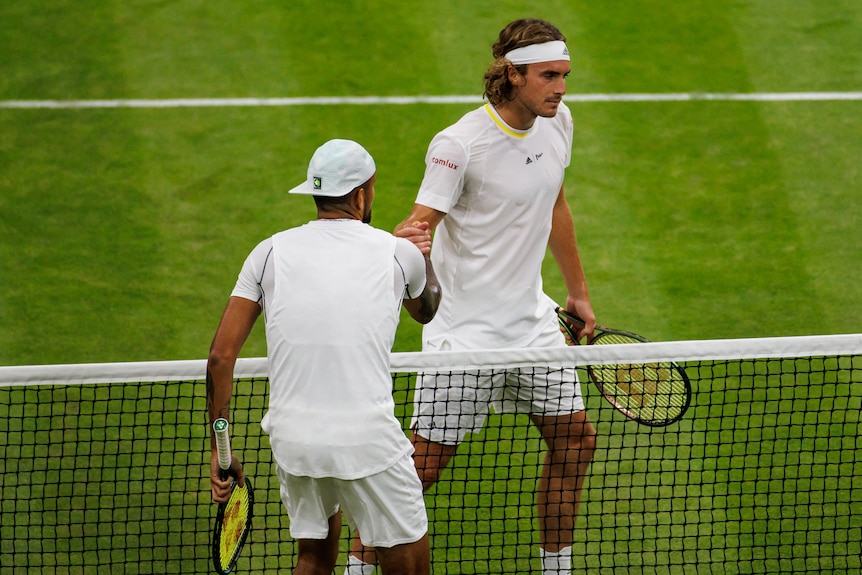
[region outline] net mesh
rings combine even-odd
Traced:
[[[596,452],[586,480],[575,532],[572,567],[578,573],[853,573],[862,571],[862,335],[592,347],[439,354],[393,354],[393,383],[398,416],[408,428],[417,371],[444,373],[457,377],[477,369],[526,375],[563,366],[579,366],[589,416],[598,431]],[[204,361],[0,368],[0,452],[5,470],[0,476],[0,571],[4,573],[212,573],[211,538],[216,508],[209,494],[209,442],[205,406]],[[540,573],[535,492],[545,452],[543,442],[527,416],[494,412],[479,433],[468,437],[427,497],[433,573]],[[255,486],[255,523],[235,570],[246,574],[294,568],[297,550],[281,503],[267,437],[260,430],[268,393],[265,360],[239,361],[232,410],[231,440]],[[588,382],[581,367],[588,364],[675,360],[685,367],[693,386],[691,407],[679,423],[658,428],[636,425],[614,410]],[[343,570],[350,533],[344,530],[338,574]]]

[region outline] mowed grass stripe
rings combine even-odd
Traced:
[[[594,105],[579,115],[581,134],[600,140],[579,174],[589,183],[595,171],[603,175],[608,185],[598,182],[584,190],[581,214],[589,227],[580,231],[586,257],[601,257],[590,283],[596,310],[605,324],[641,332],[652,338],[695,339],[706,330],[717,337],[769,335],[752,315],[734,314],[734,321],[713,323],[730,309],[754,308],[772,314],[777,293],[772,282],[777,274],[769,269],[785,261],[772,253],[794,236],[795,230],[771,224],[772,211],[786,213],[778,165],[765,144],[766,130],[755,103],[732,100],[717,105],[691,101],[658,106],[646,103],[617,107]],[[658,10],[658,2],[647,2],[639,26],[622,29],[620,37],[610,38],[605,31],[626,16],[624,7],[583,6],[578,42],[585,48],[580,56],[597,91],[613,93],[643,88],[659,91],[697,88],[711,95],[730,85],[740,94],[755,94],[732,18],[739,16],[721,4],[699,5],[697,10]],[[781,331],[796,328],[780,319],[769,328]],[[591,129],[584,126],[600,120],[600,128]],[[615,249],[606,255],[605,246]]]
[[[857,261],[862,243],[842,222],[860,213],[851,191],[859,186],[859,171],[848,151],[861,149],[854,101],[816,103],[783,101],[765,102],[767,95],[762,99],[702,107],[686,102],[675,106],[575,107],[584,146],[597,148],[579,176],[590,182],[597,173],[613,187],[588,189],[582,194],[601,206],[606,195],[608,211],[592,219],[610,224],[598,236],[602,246],[614,246],[613,256],[594,249],[603,259],[610,290],[594,291],[602,312],[625,323],[675,339],[705,332],[743,336],[810,333],[804,330],[858,331],[860,316],[843,318],[823,308],[839,309],[830,303],[858,298],[856,285],[835,261]],[[648,2],[641,24],[610,40],[605,30],[625,16],[605,9],[583,9],[582,60],[590,71],[591,89],[613,93],[644,87],[664,90],[696,86],[707,92],[731,85],[752,96],[779,85],[791,89],[814,85],[822,89],[859,86],[862,81],[858,72],[824,83],[807,84],[798,74],[790,74],[784,59],[799,52],[803,69],[827,65],[815,56],[833,52],[840,41],[821,33],[817,24],[830,16],[794,2],[782,2],[781,9],[795,16],[793,26],[768,25],[775,15],[713,5],[655,15]],[[764,43],[759,28],[769,35],[791,33],[796,41],[795,49],[781,49],[788,43]],[[794,82],[763,81],[763,69],[784,66]],[[590,143],[590,126],[601,114],[608,118],[592,135],[599,143]],[[651,271],[667,289],[653,290]],[[606,235],[615,233],[629,243],[609,241]],[[631,265],[631,258],[652,262],[645,266]],[[854,18],[851,11],[838,17],[839,23]],[[794,272],[798,263],[815,272]],[[837,60],[844,66],[859,54]],[[638,255],[627,258],[627,248]],[[641,206],[633,215],[631,204]]]
[[[490,58],[489,45],[504,22],[523,14],[522,8],[445,2],[429,6],[384,5],[379,9],[303,1],[284,8],[185,2],[150,6],[111,3],[83,11],[70,3],[45,8],[28,2],[0,7],[0,19],[10,22],[10,33],[0,38],[4,75],[0,75],[2,102],[114,102],[134,95],[141,102],[237,100],[241,106],[123,109],[0,109],[1,274],[7,285],[0,297],[0,364],[199,358],[204,355],[243,256],[259,238],[312,216],[309,203],[287,201],[281,192],[302,175],[309,153],[328,137],[351,137],[365,143],[379,161],[381,192],[375,207],[375,224],[389,230],[408,213],[422,174],[425,149],[434,133],[480,102],[481,77]],[[858,234],[847,233],[860,176],[853,162],[859,147],[856,101],[819,100],[858,97],[859,74],[853,75],[848,40],[860,10],[845,0],[841,15],[795,0],[782,0],[774,11],[734,4],[644,2],[635,11],[583,2],[550,2],[535,13],[560,25],[574,50],[568,97],[577,121],[574,157],[567,178],[593,298],[603,322],[641,330],[654,339],[858,331],[858,318],[843,312],[858,292]],[[811,209],[812,246],[800,246],[785,226],[787,201],[763,199],[753,214],[723,204],[726,213],[712,214],[710,202],[738,201],[743,187],[793,194],[792,207],[800,215]],[[817,306],[802,306],[792,327],[785,311],[775,324],[761,305],[793,306],[812,295],[770,272],[752,300],[722,288],[760,284],[760,268],[792,270],[798,264],[818,281]],[[724,228],[728,218],[757,217],[763,231],[754,243],[732,226],[725,250],[704,244],[718,215]],[[53,253],[43,245],[41,215],[53,206],[61,207],[67,237],[54,231]],[[300,103],[306,97],[358,98],[366,104],[244,106],[258,101]],[[395,349],[417,349],[418,328],[405,321]],[[88,224],[103,244],[90,249],[72,235]],[[549,261],[545,288],[558,298],[563,285]],[[401,94],[430,94],[429,99],[403,106],[392,103]],[[742,130],[749,126],[763,136],[744,136],[739,150],[732,130]],[[766,143],[780,167],[759,156],[758,144]],[[811,102],[759,102],[772,98],[811,97]],[[63,253],[66,246],[90,253],[88,259]],[[453,102],[440,94],[469,94],[469,100]],[[265,346],[252,342],[247,353],[262,356]],[[779,247],[757,248],[772,235]],[[826,72],[839,54],[839,73]]]
[[[773,218],[776,222],[787,221],[798,230],[800,241],[785,246],[781,256],[785,266],[785,278],[774,288],[781,293],[793,288],[798,275],[808,278],[809,291],[784,310],[788,321],[795,316],[804,323],[795,328],[798,332],[817,333],[826,326],[837,326],[836,331],[862,331],[862,313],[858,309],[862,272],[859,258],[862,253],[862,237],[857,230],[862,217],[862,202],[858,202],[858,191],[862,182],[862,172],[856,151],[862,149],[862,131],[859,124],[859,105],[838,102],[827,105],[814,107],[796,103],[787,103],[762,107],[761,114],[768,127],[769,138],[766,144],[780,163],[784,191],[787,198],[786,214],[775,212]]]
[[[158,217],[145,191],[135,183],[141,178],[137,160],[139,148],[127,118],[108,115],[70,116],[64,113],[29,112],[4,121],[6,127],[1,142],[4,178],[0,215],[3,237],[0,247],[2,258],[4,330],[0,330],[1,360],[12,363],[15,357],[49,360],[97,361],[106,355],[120,360],[117,350],[134,357],[140,341],[160,341],[164,322],[154,321],[148,309],[159,293],[152,291],[153,270],[160,268]],[[74,353],[62,352],[70,345]]]

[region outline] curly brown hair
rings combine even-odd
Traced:
[[[512,50],[530,45],[543,43],[551,41],[566,41],[565,36],[553,25],[546,21],[538,19],[520,19],[510,23],[501,31],[496,42],[492,45],[492,54],[494,59],[484,76],[485,90],[484,95],[492,105],[498,105],[512,99],[512,85],[508,78],[508,66],[513,64],[503,56]],[[521,75],[526,74],[527,64],[514,66]]]

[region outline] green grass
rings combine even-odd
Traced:
[[[204,357],[242,261],[258,240],[314,217],[312,201],[284,193],[302,179],[313,148],[332,136],[358,139],[372,152],[379,164],[375,224],[389,230],[409,212],[422,176],[427,142],[474,105],[41,110],[0,109],[0,365],[194,359]],[[569,94],[682,93],[758,93],[862,90],[862,7],[854,0],[588,2],[551,0],[532,11],[521,2],[344,2],[106,1],[90,6],[65,0],[25,1],[0,4],[0,101],[324,96],[479,95],[493,40],[506,21],[526,15],[548,18],[564,30],[573,55]],[[862,201],[860,102],[598,102],[570,104],[576,123],[572,163],[565,180],[595,310],[601,323],[642,333],[656,341],[862,332]],[[665,564],[735,565],[742,572],[830,569],[833,554],[850,570],[860,527],[858,516],[835,514],[835,506],[859,502],[848,481],[859,476],[859,462],[849,458],[858,430],[858,393],[845,389],[851,411],[807,410],[811,402],[843,407],[830,397],[763,398],[733,387],[702,391],[692,419],[670,433],[639,434],[599,410],[602,401],[591,396],[590,411],[601,421],[602,451],[591,471],[582,565],[599,573],[599,558],[619,552],[617,568],[657,574]],[[519,550],[503,558],[510,571],[528,570],[534,534],[528,527],[540,443],[533,429],[494,417],[478,441],[467,444],[448,472],[453,480],[428,509],[433,518],[461,514],[453,524],[435,522],[436,547],[475,572],[503,546]],[[142,532],[116,532],[115,538],[141,543],[140,556],[113,558],[132,572],[138,560],[158,570],[182,563],[153,529],[172,520],[155,493],[143,491],[153,476],[128,436],[98,437],[86,429],[100,414],[75,412],[82,405],[128,405],[130,413],[96,425],[128,429],[151,402],[176,411],[202,413],[200,389],[189,399],[26,396],[26,416],[41,427],[6,431],[5,458],[29,458],[51,468],[7,470],[4,488],[23,486],[25,473],[72,490],[79,466],[91,474],[113,456],[147,512]],[[190,538],[207,532],[210,512],[199,460],[177,461],[169,454],[195,448],[204,430],[194,422],[153,421],[152,450],[165,441],[171,478],[189,477],[191,500],[168,501],[189,513]],[[81,506],[38,528],[58,531],[69,548],[46,549],[44,572],[53,572],[50,556],[96,553],[114,543],[80,537],[93,494],[80,487]],[[818,522],[824,517],[850,540],[803,541],[804,559],[788,523]],[[263,529],[250,568],[262,568],[261,556],[293,557],[293,542],[268,537]],[[418,350],[420,328],[404,320],[394,349]],[[551,259],[545,265],[545,291],[560,301],[566,293]],[[287,521],[278,500],[265,502],[266,525],[276,534]],[[21,510],[5,497],[3,518],[55,513],[53,508]],[[262,324],[257,326],[242,355],[265,355]],[[268,463],[254,461],[258,489],[274,486]],[[661,453],[682,466],[671,471],[674,490],[662,483]],[[783,508],[774,494],[789,495],[784,484],[799,485],[802,496]],[[208,568],[205,535],[190,562]],[[0,425],[23,416],[16,406],[2,413]],[[466,498],[478,505],[467,518],[457,504]],[[61,439],[70,441],[56,454],[44,446]],[[105,440],[117,454],[91,452]],[[755,476],[738,465],[760,460]],[[838,494],[834,500],[815,500],[820,492]],[[507,519],[507,530],[487,528]]]
[[[363,142],[378,159],[380,186],[374,223],[390,230],[409,210],[423,172],[424,151],[431,137],[473,105],[354,107],[49,110],[0,109],[0,324],[0,365],[203,358],[243,257],[260,238],[313,217],[310,202],[283,193],[303,176],[310,152],[326,138],[347,136]],[[573,103],[577,137],[567,184],[595,309],[603,323],[642,332],[658,340],[860,332],[862,281],[858,155],[862,145],[858,102],[695,102]],[[518,3],[361,6],[338,3],[293,3],[290,8],[259,3],[105,3],[85,9],[65,1],[48,6],[24,2],[0,7],[4,28],[0,40],[0,99],[66,99],[364,95],[479,94],[491,42],[506,20],[525,14]],[[765,6],[736,2],[644,2],[632,5],[551,2],[537,14],[553,20],[568,35],[574,56],[569,93],[750,92],[856,90],[862,85],[860,56],[852,40],[862,21],[862,11],[850,0],[819,9],[803,1],[785,0]],[[403,323],[395,350],[417,350],[419,328]],[[560,276],[549,259],[545,288],[554,298],[563,298]],[[244,354],[265,354],[261,328],[257,329]]]

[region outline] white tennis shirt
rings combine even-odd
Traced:
[[[232,295],[260,302],[265,312],[270,378],[270,400],[262,425],[269,438],[278,465],[293,475],[355,479],[382,471],[413,449],[394,413],[389,358],[404,297],[417,297],[425,287],[425,267],[423,255],[412,243],[355,220],[317,220],[280,233],[261,243],[247,258]]]
[[[545,329],[557,329],[553,302],[543,293],[541,269],[550,234],[553,208],[563,183],[565,169],[569,165],[573,136],[573,124],[570,110],[561,102],[555,118],[538,117],[530,130],[522,131],[509,127],[489,104],[469,113],[434,137],[426,154],[426,172],[415,202],[447,214],[435,232],[431,258],[444,294],[436,316],[424,329],[422,346],[438,348],[446,341],[452,349],[523,347]]]

